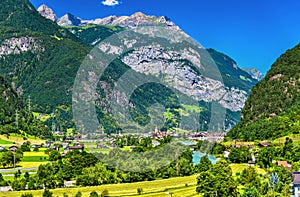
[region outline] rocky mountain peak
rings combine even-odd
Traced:
[[[56,17],[52,9],[47,6],[48,5],[42,4],[38,9],[39,13],[46,18],[47,18],[53,21],[57,22],[58,25],[63,26],[84,26],[89,24],[108,25],[120,26],[126,28],[135,28],[140,25],[164,25],[170,28],[177,29],[175,30],[180,30],[180,28],[173,23],[168,17],[164,16],[159,16],[159,17],[147,15],[141,12],[137,12],[133,14],[130,16],[110,16],[103,18],[99,18],[92,20],[83,20],[69,13],[65,15],[58,19]]]
[[[263,79],[264,75],[258,70],[255,68],[241,68],[252,76],[252,78],[253,78],[259,81]]]
[[[57,24],[61,26],[77,26],[81,25],[82,22],[81,19],[69,13],[66,14],[57,20]]]
[[[159,22],[164,23],[169,22],[167,21],[171,21],[170,18],[169,18],[166,16],[162,16],[158,17]]]
[[[55,22],[57,19],[57,17],[52,9],[47,6],[48,5],[42,4],[37,10],[42,16]]]
[[[173,28],[177,30],[180,30],[180,28],[173,23],[169,18],[165,16],[161,16],[157,17],[155,16],[147,15],[141,12],[137,12],[129,16],[122,16],[118,17],[114,20],[112,24],[127,28],[134,28],[140,25],[164,25],[168,27]]]
[[[117,18],[117,16],[116,16],[112,15],[114,16],[110,16],[100,19],[101,18],[93,20],[93,22],[91,21],[83,21],[88,24],[89,23],[99,24],[106,25],[112,24]]]
[[[133,19],[136,18],[143,18],[147,17],[144,13],[140,12],[135,12],[137,13],[132,14],[129,18]]]

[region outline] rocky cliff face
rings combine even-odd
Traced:
[[[235,112],[240,111],[243,107],[247,96],[247,92],[238,88],[224,86],[221,82],[204,76],[200,74],[189,65],[183,62],[191,57],[193,57],[192,61],[200,66],[200,60],[187,50],[179,52],[170,50],[168,51],[156,46],[145,46],[137,49],[123,58],[122,61],[136,71],[148,75],[152,75],[156,76],[163,75],[163,80],[169,84],[170,86],[175,88],[186,95],[193,98],[198,101],[213,102],[218,102],[225,108]]]
[[[12,54],[16,55],[24,52],[31,51],[33,52],[40,49],[43,51],[44,50],[38,43],[35,38],[31,37],[22,37],[18,38],[12,37],[13,38],[6,39],[0,46],[0,57]]]

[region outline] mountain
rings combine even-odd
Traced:
[[[97,45],[98,43],[102,41],[106,38],[114,34],[122,31],[126,29],[123,28],[118,26],[112,26],[96,25],[90,24],[83,27],[81,26],[72,26],[64,27],[67,29],[77,37],[84,43],[88,45],[93,46]]]
[[[12,35],[20,37],[20,35],[24,35],[28,32],[37,32],[48,35],[55,35],[59,37],[64,37],[68,38],[73,37],[69,32],[59,27],[54,23],[47,20],[43,17],[38,14],[38,13],[32,5],[28,0],[16,0],[14,1],[4,0],[0,2],[1,7],[0,18],[1,25],[0,26],[1,41],[2,40],[8,37],[12,37]]]
[[[287,51],[277,59],[262,81],[257,84],[251,91],[250,95],[246,102],[245,106],[242,113],[242,118],[240,123],[229,132],[229,137],[236,138],[241,138],[245,140],[253,140],[257,139],[261,140],[268,139],[272,139],[292,133],[299,133],[300,129],[300,107],[300,61],[300,44]]]
[[[0,76],[0,103],[1,107],[0,116],[1,123],[0,125],[3,126],[7,124],[13,124],[15,121],[15,114],[18,109],[19,111],[24,108],[24,106],[22,102],[19,98],[17,93],[13,89],[9,83],[5,80],[3,76]]]
[[[217,51],[213,49],[208,49],[207,51],[215,62],[221,74],[224,81],[225,86],[226,86],[224,91],[229,93],[223,97],[222,105],[231,111],[235,112],[239,112],[243,108],[247,95],[250,90],[258,81],[252,78],[252,76],[238,67],[236,62],[226,55]],[[154,48],[148,51],[144,50],[133,55],[127,54],[127,56],[121,60],[126,65],[138,72],[142,72],[141,70],[145,71],[146,64],[156,59],[160,59],[165,56],[170,58],[164,62],[164,63],[171,68],[174,67],[171,55],[156,53],[162,49]],[[76,26],[72,27],[67,27],[71,32],[86,43],[94,46],[104,39],[103,37],[99,37],[102,26],[92,25],[89,25],[81,27]],[[185,85],[184,86],[189,88],[196,94],[197,90],[195,88],[197,87],[190,76],[195,76],[191,72],[180,69],[176,72],[182,72],[182,75],[185,76],[183,82]],[[111,28],[110,34],[116,33],[122,31],[123,29],[117,26],[111,27]],[[154,68],[150,69],[152,70],[146,71],[155,75],[158,70]],[[145,62],[138,65],[132,65],[137,62]],[[215,100],[214,96],[206,99],[208,100]],[[236,122],[240,118],[235,118]],[[174,73],[166,73],[171,75]]]
[[[237,63],[231,58],[225,54],[224,54],[213,49],[207,49],[207,50],[218,67],[221,73],[224,83],[227,87],[234,87],[245,91],[248,92],[258,81],[252,77],[249,73],[238,67]]]
[[[81,61],[87,53],[89,49],[79,39],[66,29],[60,27],[55,23],[41,16],[33,7],[28,0],[19,0],[13,1],[5,0],[0,2],[1,10],[0,38],[1,42],[0,47],[1,51],[0,66],[0,73],[6,75],[8,80],[13,82],[20,93],[26,97],[30,95],[34,104],[48,108],[52,110],[53,106],[61,105],[69,102],[66,100],[71,100],[70,88],[72,85],[72,80],[67,80],[76,76],[77,69],[79,68]]]
[[[88,47],[69,31],[59,26],[54,22],[43,17],[38,13],[28,0],[17,0],[13,1],[7,0],[0,1],[0,72],[14,87],[18,94],[24,98],[28,98],[30,95],[32,106],[32,111],[42,113],[54,113],[56,119],[55,123],[67,127],[72,127],[70,114],[71,90],[75,76],[82,60],[88,52]],[[48,125],[50,126],[54,121],[50,119]],[[69,107],[61,107],[65,105]]]
[[[144,13],[140,12],[136,12],[130,16],[109,16],[104,18],[100,18],[92,20],[84,20],[80,19],[80,18],[68,13],[57,20],[57,24],[61,26],[84,26],[89,24],[104,25],[121,26],[119,27],[127,28],[132,29],[130,28],[135,28],[140,25],[161,25],[177,30],[181,29],[171,21],[168,17],[164,16],[158,16],[160,17],[145,15]],[[38,9],[38,10],[41,15],[51,19],[53,18],[53,11],[48,7],[44,5],[41,5]],[[51,14],[45,14],[45,12],[46,12]]]
[[[121,17],[114,16],[110,16],[102,19],[88,20],[82,22],[85,23],[90,24],[107,25],[120,26],[126,28],[134,28],[140,25],[161,25],[166,26],[173,29],[179,30],[180,28],[173,23],[168,17],[164,16],[160,16],[160,17],[145,15],[145,14],[141,12],[136,12],[138,13],[135,13],[130,16],[119,16]]]
[[[46,5],[44,4],[40,6],[37,11],[44,17],[54,22],[58,21],[57,20],[57,17],[51,8],[50,8]]]
[[[69,13],[66,14],[60,18],[57,18],[56,14],[53,11],[53,10],[46,5],[44,4],[42,4],[37,10],[41,16],[45,17],[45,18],[57,23],[58,25],[63,26],[78,26],[82,24],[82,23],[81,19]]]
[[[102,40],[128,28],[132,28],[141,24],[159,24],[176,31],[183,31],[166,17],[147,16],[141,13],[136,13],[128,17],[111,17],[89,21],[80,19],[68,13],[60,19],[55,20],[55,13],[45,5],[39,8],[39,13],[35,10],[28,0],[17,0],[13,1],[5,0],[0,2],[0,71],[10,83],[14,84],[15,90],[24,98],[31,97],[32,109],[36,112],[52,115],[45,123],[50,127],[53,123],[61,130],[75,127],[72,112],[72,95],[74,79],[82,62],[90,50]],[[190,52],[176,53],[169,49],[164,49],[153,45],[148,47],[126,53],[112,62],[100,80],[98,91],[95,96],[96,102],[96,110],[101,124],[106,132],[116,132],[119,128],[111,111],[111,98],[132,102],[131,110],[132,114],[139,123],[144,124],[149,121],[148,108],[154,103],[165,103],[167,107],[165,116],[169,118],[165,129],[174,126],[178,127],[178,120],[174,120],[182,113],[189,115],[202,111],[199,121],[207,123],[211,112],[210,108],[213,102],[218,102],[227,112],[225,125],[228,127],[238,122],[240,113],[250,89],[257,81],[253,80],[249,74],[241,70],[231,58],[214,50],[208,50],[215,61],[226,85],[221,85],[217,78],[203,77],[186,58],[191,56]],[[156,77],[160,74],[157,60],[164,60],[164,64],[167,69],[162,73],[171,85],[176,81],[182,81],[173,87],[196,100],[200,106],[179,106],[171,100],[166,99],[167,95],[171,98],[173,94],[160,85],[144,86],[133,94],[132,98],[128,98],[121,92],[115,90],[116,80],[129,69],[141,77],[149,75]],[[151,67],[146,63],[154,62]],[[162,92],[162,96],[158,96],[158,92]],[[191,58],[197,62],[198,58]],[[58,22],[65,27],[57,25]],[[174,72],[180,74],[174,76]],[[149,35],[144,35],[149,39]]]
[[[251,78],[258,80],[258,81],[262,80],[264,76],[263,75],[258,69],[254,68],[243,68],[241,69],[245,71],[253,77]]]
[[[12,86],[6,81],[4,77],[0,75],[0,133],[1,135],[6,134],[8,135],[12,133],[22,133],[24,130],[28,134],[43,137],[48,136],[52,136],[48,129],[42,124],[35,120],[33,116],[29,111],[30,109],[24,103]],[[27,135],[23,135],[24,137]]]
[[[210,117],[207,104],[208,104],[219,99],[220,93],[224,94],[219,102],[227,112],[227,116],[225,122],[225,127],[230,129],[230,125],[234,125],[240,120],[240,114],[250,90],[258,81],[252,78],[252,76],[238,67],[236,62],[228,56],[213,49],[208,49],[207,51],[215,62],[224,82],[224,86],[216,91],[215,87],[218,87],[218,81],[209,84],[213,81],[207,80],[203,80],[201,74],[195,73],[194,69],[184,69],[179,67],[190,67],[188,62],[182,65],[181,61],[175,62],[174,60],[175,56],[173,56],[172,51],[164,51],[164,49],[153,46],[149,46],[149,48],[142,48],[136,51],[127,53],[124,57],[122,57],[115,67],[116,68],[132,69],[138,73],[156,76],[162,74],[169,79],[169,83],[178,90],[181,90],[198,101],[204,101],[206,104],[201,103],[200,105],[207,110],[203,113],[201,121],[208,122],[207,117]],[[72,33],[89,45],[94,46],[104,39],[98,36],[102,26],[92,25],[90,24],[85,26],[73,26],[67,27]],[[102,82],[108,91],[100,96],[109,100],[117,95],[123,95],[119,92],[113,92],[114,87],[110,84],[116,83],[117,79],[113,79],[109,84]],[[158,63],[154,63],[158,59],[163,59],[166,72],[160,72],[160,68]],[[144,115],[140,116],[142,114],[136,116],[144,120],[149,119],[145,114],[149,112],[144,108],[139,111],[144,111]],[[116,26],[111,26],[111,33],[115,33],[124,30]],[[153,93],[146,96],[144,102],[147,98],[158,95]],[[129,98],[122,97],[117,99],[121,100],[129,100]],[[174,73],[180,73],[178,76],[174,76]],[[179,80],[181,85],[174,82]],[[182,62],[185,57],[180,57]],[[153,66],[148,65],[153,61]],[[116,69],[113,73],[119,73]],[[108,105],[102,108],[109,108]],[[203,92],[205,89],[207,93]],[[143,124],[146,124],[146,120]]]
[[[57,20],[57,24],[61,26],[77,26],[81,25],[81,19],[69,13],[66,14]]]

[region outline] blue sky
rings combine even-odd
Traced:
[[[145,14],[158,16],[163,15],[167,16],[180,27],[203,46],[207,48],[213,48],[226,54],[235,59],[240,67],[256,67],[265,74],[272,64],[283,52],[299,43],[300,39],[300,2],[299,0],[107,0],[103,3],[104,0],[29,0],[37,7],[44,3],[51,7],[59,17],[66,13],[71,13],[83,19],[89,19],[100,18],[112,15],[130,15],[138,11],[144,12]],[[110,3],[118,5],[112,6],[103,5]]]

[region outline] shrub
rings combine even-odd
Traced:
[[[81,197],[82,195],[83,194],[79,191],[78,191],[75,196],[76,197]]]
[[[33,194],[31,193],[25,193],[20,196],[22,197],[33,197]]]
[[[26,180],[26,182],[29,182],[30,174],[27,172],[25,172],[24,177]]]
[[[42,196],[45,197],[52,197],[53,195],[53,194],[50,190],[46,189],[45,189]]]
[[[108,197],[109,193],[107,189],[106,189],[101,193],[101,197]]]
[[[138,195],[141,195],[143,191],[143,189],[141,188],[137,188],[137,191]]]
[[[90,194],[90,197],[98,197],[99,196],[97,192],[96,191],[92,191]]]

